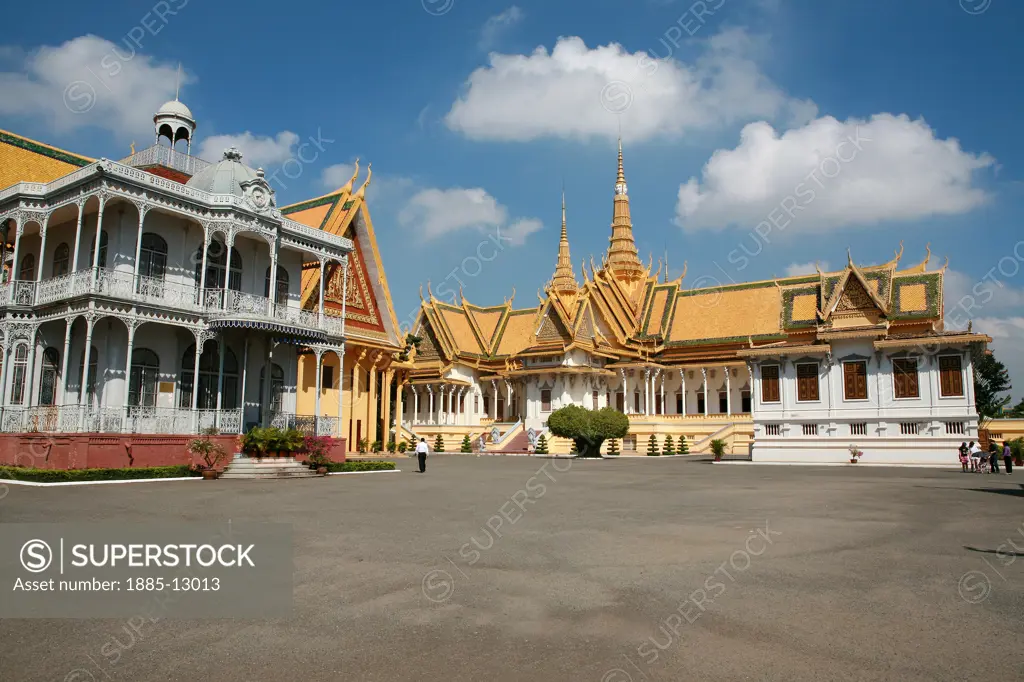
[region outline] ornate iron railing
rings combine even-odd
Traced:
[[[121,160],[120,163],[127,166],[138,167],[161,165],[178,170],[191,176],[213,164],[197,157],[177,151],[169,147],[161,145],[154,145]]]
[[[86,407],[75,405],[39,406],[34,407],[12,406],[3,408],[0,418],[0,431],[11,433],[70,433],[79,432],[190,435],[211,427],[228,434],[238,433],[241,429],[242,414],[240,409],[220,410],[197,410],[149,407]]]

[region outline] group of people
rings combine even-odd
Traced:
[[[1013,460],[1010,446],[1008,442],[1004,442],[1001,451],[994,441],[988,454],[983,453],[979,445],[973,441],[969,443],[963,442],[959,448],[959,457],[963,472],[988,473],[1000,474],[999,465],[999,458],[1001,453],[1005,468],[1005,473],[1009,475],[1012,471]]]

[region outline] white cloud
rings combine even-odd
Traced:
[[[981,314],[989,316],[996,312],[1024,308],[1024,289],[1017,286],[995,268],[988,276],[974,277],[956,270],[949,270],[945,273],[943,298],[947,326],[962,328],[972,318],[976,318]]]
[[[816,265],[823,272],[828,272],[830,267],[828,261],[823,261],[816,263],[812,262],[806,263],[793,263],[786,268],[786,276],[789,277],[813,274],[817,273]]]
[[[325,190],[332,191],[343,187],[349,180],[352,176],[355,169],[353,164],[344,163],[329,166],[322,171],[321,178],[321,184]]]
[[[688,229],[719,229],[732,225],[750,227],[770,221],[779,229],[819,230],[890,220],[910,220],[927,216],[965,213],[988,200],[987,193],[975,185],[975,172],[996,164],[990,155],[964,152],[955,138],[939,139],[925,121],[883,113],[866,120],[850,119],[844,122],[826,116],[780,135],[768,122],[758,122],[744,126],[736,149],[718,149],[703,168],[701,179],[693,177],[679,189],[676,223]]]
[[[519,23],[525,16],[524,12],[517,6],[514,5],[499,14],[492,16],[486,21],[481,30],[481,34],[479,44],[480,49],[485,50],[489,50],[495,44],[503,31]]]
[[[482,188],[458,188],[446,189],[428,188],[417,191],[399,212],[398,220],[401,225],[413,232],[423,241],[435,240],[448,234],[470,230],[482,233],[491,232],[505,238],[513,245],[522,245],[530,234],[543,228],[539,220],[528,218],[518,218],[510,222],[508,210]]]
[[[751,55],[759,49],[758,42],[741,29],[731,29],[702,42],[703,52],[691,65],[672,58],[656,60],[644,52],[631,53],[616,43],[589,49],[580,37],[561,37],[550,53],[542,45],[529,55],[490,54],[489,64],[474,71],[444,120],[450,129],[474,139],[525,141],[546,137],[578,138],[616,137],[620,126],[634,142],[663,134],[675,135],[716,128],[739,121],[763,119],[807,120],[817,114],[813,103],[791,99],[761,72]]]
[[[1013,400],[1011,404],[1016,404],[1024,394],[1024,317],[1014,317],[1002,318],[988,317],[975,320],[973,327],[974,331],[987,334],[993,338],[993,342],[989,346],[996,358],[1006,366],[1011,379]]]
[[[299,140],[299,136],[291,131],[282,131],[274,137],[255,135],[247,130],[245,133],[215,135],[203,139],[198,151],[198,156],[206,161],[216,162],[222,158],[224,150],[231,147],[237,147],[243,154],[242,162],[251,167],[266,167],[283,163],[292,157],[293,149]]]
[[[163,64],[122,44],[118,45],[94,35],[83,35],[56,46],[43,46],[28,54],[12,49],[5,49],[7,56],[21,62],[15,72],[0,72],[0,115],[29,116],[45,120],[59,133],[87,127],[95,127],[108,130],[124,141],[136,138],[143,142],[154,137],[153,115],[164,102],[174,99],[178,64]],[[194,80],[184,73],[181,81],[186,84]]]

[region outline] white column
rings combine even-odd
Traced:
[[[93,317],[88,317],[86,330],[85,343],[83,353],[83,362],[79,395],[79,404],[82,408],[79,415],[78,430],[82,431],[84,427],[84,422],[86,414],[89,408],[88,385],[88,376],[91,351],[92,337],[95,321]]]
[[[5,337],[2,350],[0,350],[3,359],[0,368],[0,408],[8,406],[8,369],[12,355],[9,343]]]
[[[491,380],[492,388],[492,397],[491,401],[492,415],[492,421],[497,422],[497,402],[498,398],[497,381],[495,380]]]
[[[205,292],[207,264],[209,241],[209,234],[207,229],[204,225],[203,230],[203,238],[201,264],[200,278],[198,296],[197,302],[201,307],[205,307]],[[244,404],[244,396],[243,401]]]
[[[226,256],[222,298],[222,308],[227,309],[228,293],[231,270],[231,265],[233,246],[233,238],[229,241],[225,240],[227,252]],[[270,378],[268,369],[267,380],[269,384]]]
[[[703,379],[704,410],[704,416],[707,417],[708,415],[709,400],[707,380],[707,369],[702,366],[701,371]]]
[[[128,338],[126,350],[125,369],[125,377],[123,401],[122,409],[123,413],[123,432],[129,432],[129,422],[128,418],[131,369],[132,358],[136,325],[132,322],[127,322],[127,328]]]
[[[141,240],[143,233],[144,218],[149,209],[147,205],[143,205],[138,208],[139,214],[139,219],[137,231],[137,238],[135,252],[135,257],[133,267],[133,291],[137,293],[139,290],[139,263],[141,255]]]
[[[62,367],[60,377],[61,382],[60,405],[67,405],[66,395],[69,361],[72,326],[74,319],[72,316],[65,319],[66,324],[62,363]],[[0,379],[0,386],[3,385],[2,379]],[[3,366],[6,367],[6,362]]]
[[[41,225],[41,240],[40,255],[38,261],[38,269],[36,275],[36,282],[39,283],[42,279],[44,267],[46,260],[46,251],[48,224],[51,215],[47,213]]]
[[[660,383],[661,409],[660,414],[664,415],[668,413],[665,400],[665,376],[661,375],[660,379]],[[659,374],[661,373],[659,369]]]
[[[624,413],[628,415],[633,413],[631,407],[628,394],[628,377],[626,369],[621,369],[622,386],[623,400]]]
[[[434,410],[434,397],[433,390],[432,386],[428,384],[426,387],[429,395],[428,414],[428,424],[432,422]]]
[[[275,307],[278,303],[277,298],[277,277],[279,250],[278,242],[276,239],[274,244],[271,248],[270,284],[268,294],[270,301],[270,306],[269,315],[274,317]]]
[[[314,349],[316,369],[315,386],[315,417],[314,424],[315,434],[319,436],[319,421],[321,417],[321,402],[322,380],[322,361],[323,351],[319,349]]]
[[[224,371],[224,367],[226,352],[226,345],[223,331],[217,340],[219,357],[218,368],[217,398],[216,409],[218,413],[214,419],[219,419],[219,413],[222,408],[223,402]]]
[[[77,204],[78,208],[74,246],[72,261],[71,272],[76,272],[78,268],[80,246],[82,233],[84,214],[84,207],[87,202],[83,200]]]
[[[193,381],[191,400],[191,409],[195,414],[198,404],[198,390],[199,376],[200,360],[204,344],[205,346],[203,337],[199,335],[195,335],[195,349],[194,358]],[[194,416],[193,420],[195,424]]]
[[[731,416],[732,412],[731,407],[731,374],[730,367],[727,366],[724,368],[726,381],[725,383],[726,391],[726,412],[727,416]]]
[[[687,401],[685,369],[681,368],[679,371],[680,375],[681,386],[680,389],[682,398],[681,403],[682,410],[681,413],[684,417],[686,414],[686,403]]]
[[[324,321],[325,291],[325,266],[326,262],[324,258],[320,258],[319,298],[318,319],[320,327],[323,327]]]
[[[339,360],[338,395],[338,438],[343,437],[344,433],[343,426],[343,398],[344,376],[344,367],[345,345],[343,341],[341,348],[337,352]]]
[[[244,344],[242,370],[240,392],[240,409],[239,432],[240,434],[244,433],[245,427],[245,410],[246,406],[245,402],[247,378],[248,359],[249,351],[249,338],[247,334],[244,338]]]
[[[11,271],[9,281],[12,282],[16,281],[19,274],[19,268],[18,261],[20,252],[22,225],[20,217],[13,219],[15,227],[15,236],[12,257]],[[10,288],[10,300],[13,300],[15,286],[12,284]]]
[[[419,403],[418,388],[414,386],[410,386],[410,390],[412,391],[413,395],[413,411],[411,423],[414,426],[419,423],[418,417],[419,411]]]
[[[32,332],[30,339],[26,382],[27,384],[25,396],[25,403],[26,407],[32,407],[36,406],[37,402],[35,394],[35,383],[36,365],[35,361],[38,341],[38,328]]]
[[[100,249],[102,230],[102,224],[105,205],[107,200],[105,196],[100,196],[99,201],[99,208],[97,218],[96,230],[94,244],[94,250],[92,262],[92,280],[94,291],[98,278],[98,273]]]

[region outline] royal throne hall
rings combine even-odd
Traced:
[[[862,451],[864,463],[950,464],[961,442],[979,437],[973,388],[972,349],[985,347],[990,337],[943,329],[943,268],[929,269],[929,257],[910,265],[903,262],[902,245],[891,261],[874,265],[856,264],[851,257],[843,270],[709,288],[686,288],[685,272],[674,280],[640,261],[634,240],[629,197],[620,142],[609,248],[597,264],[592,258],[576,272],[571,260],[564,197],[556,266],[536,305],[515,307],[514,296],[497,305],[481,306],[465,300],[441,301],[430,292],[423,301],[414,331],[413,367],[400,387],[396,411],[401,432],[431,438],[439,434],[451,450],[468,434],[475,447],[491,451],[528,451],[544,433],[552,452],[567,452],[571,444],[546,432],[550,412],[570,404],[593,408],[613,407],[629,415],[630,434],[621,445],[622,452],[646,451],[649,437],[685,439],[691,453],[707,452],[713,439],[725,440],[728,452],[751,455],[755,461],[846,462],[852,449]]]

